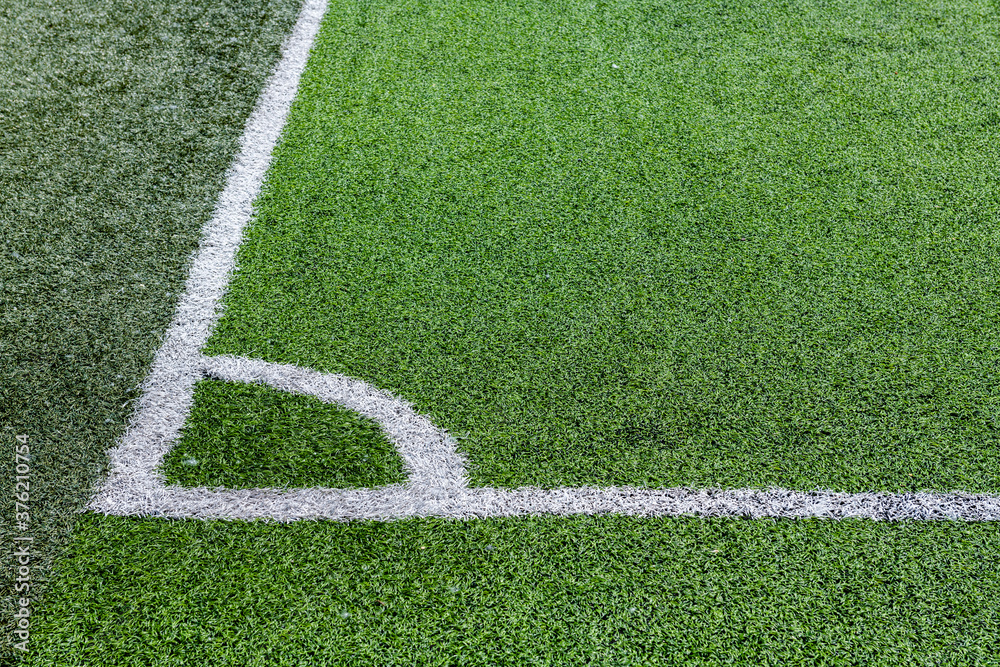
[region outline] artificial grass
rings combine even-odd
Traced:
[[[987,2],[834,1],[727,2],[419,1],[355,3],[333,0],[239,258],[240,268],[208,352],[238,354],[360,377],[407,399],[462,441],[473,485],[606,485],[821,488],[852,491],[1000,490],[999,164],[997,10]]]
[[[33,611],[44,605],[48,568],[66,544],[79,512],[106,472],[107,450],[121,437],[142,380],[184,286],[186,264],[215,205],[244,124],[298,12],[298,0],[4,0],[0,8],[0,146],[0,450],[0,478],[5,479],[0,504],[0,664],[11,664],[15,602],[12,535],[24,536],[14,525],[14,436],[27,435],[31,454],[30,478],[31,594]]]
[[[327,404],[312,396],[293,395],[260,385],[204,380],[196,384],[191,416],[178,442],[165,458],[161,468],[167,483],[193,487],[257,488],[264,487],[373,487],[406,481],[402,462],[394,447],[376,423],[340,406]]]
[[[625,664],[714,665],[996,665],[1000,630],[1000,527],[997,523],[725,520],[692,518],[554,517],[452,521],[245,523],[89,516],[79,522],[71,553],[60,564],[49,603],[39,616],[30,665],[305,665]]]
[[[244,650],[246,660],[234,664],[281,663],[286,639],[292,639],[290,664],[314,663],[316,647],[343,637],[368,663],[383,664],[376,652],[388,646],[389,660],[406,662],[409,653],[434,657],[439,664],[464,661],[462,637],[483,636],[480,645],[501,655],[580,662],[590,650],[593,664],[663,650],[644,637],[664,637],[663,646],[710,656],[711,644],[772,648],[786,662],[800,661],[793,654],[816,655],[833,646],[818,662],[988,664],[998,662],[990,651],[997,643],[995,524],[824,524],[806,521],[798,534],[762,529],[770,523],[731,522],[746,529],[744,548],[750,557],[728,570],[701,551],[697,530],[716,530],[696,520],[650,520],[657,533],[636,532],[621,520],[567,519],[565,533],[545,528],[535,542],[531,520],[510,520],[500,531],[496,522],[426,522],[428,528],[401,528],[407,524],[296,524],[295,527],[83,517],[77,542],[58,564],[56,589],[50,593],[48,563],[65,545],[79,510],[104,473],[106,449],[121,435],[138,386],[175,307],[173,295],[183,288],[185,260],[213,206],[245,117],[291,23],[298,3],[269,2],[67,0],[57,4],[25,0],[0,5],[0,34],[10,46],[0,58],[0,232],[6,253],[0,261],[0,434],[9,446],[15,434],[29,434],[32,456],[32,659],[37,664],[191,664],[214,650],[219,662]],[[827,333],[879,331],[886,321],[908,323],[915,332],[928,327],[930,334],[911,343],[924,353],[908,362],[925,369],[936,344],[941,352],[938,375],[907,376],[927,380],[924,394],[933,405],[942,405],[948,424],[938,424],[933,411],[912,413],[927,420],[926,428],[946,433],[965,414],[972,433],[966,443],[990,443],[974,430],[995,427],[993,369],[996,351],[987,341],[995,323],[983,307],[995,249],[989,221],[997,219],[988,193],[996,192],[994,154],[981,145],[996,124],[991,100],[996,99],[995,52],[989,26],[996,25],[996,3],[825,5],[823,12],[805,4],[774,5],[773,20],[815,20],[817,27],[846,15],[861,21],[839,32],[827,44],[805,39],[782,42],[784,33],[766,24],[750,24],[743,39],[759,39],[755,32],[769,28],[774,39],[760,56],[778,60],[783,69],[752,70],[743,83],[750,87],[761,79],[774,99],[753,99],[772,108],[776,120],[787,110],[781,95],[815,99],[810,60],[801,61],[802,49],[851,60],[851,67],[884,87],[874,89],[860,76],[846,79],[844,118],[829,126],[810,125],[816,136],[839,132],[840,124],[875,135],[894,129],[893,122],[913,118],[915,106],[923,114],[914,125],[897,128],[900,162],[908,159],[913,140],[924,138],[938,151],[914,171],[880,169],[885,164],[869,159],[866,142],[851,144],[845,159],[820,168],[819,162],[788,160],[784,170],[767,172],[756,186],[764,193],[769,187],[789,204],[789,217],[796,226],[778,227],[780,207],[773,207],[771,225],[757,236],[732,236],[738,259],[756,258],[743,238],[768,251],[757,280],[768,289],[756,290],[782,307],[775,327],[786,326],[792,350],[797,353],[813,339],[792,337],[812,325]],[[714,104],[726,104],[727,63],[711,39],[734,35],[731,26],[741,4],[706,3],[699,25],[705,27],[714,19],[718,28],[690,33],[687,15],[671,20],[678,12],[699,13],[694,5],[594,5],[603,22],[625,29],[615,38],[622,43],[659,25],[671,27],[669,45],[688,52],[687,71],[714,68],[719,75],[716,100],[689,110],[715,112]],[[732,121],[717,128],[711,122],[676,126],[718,143],[688,144],[675,137],[670,150],[687,148],[691,162],[670,163],[692,189],[686,208],[702,207],[702,231],[675,254],[681,265],[696,270],[714,257],[704,237],[719,234],[708,209],[761,206],[761,201],[730,195],[728,204],[692,195],[740,156],[725,155]],[[843,215],[860,232],[854,256],[822,255],[792,260],[812,206],[824,211],[815,191],[796,198],[793,185],[809,182],[822,191],[824,168],[829,169],[831,196],[858,191]],[[552,385],[556,402],[537,397],[538,381],[548,368],[606,379],[610,392],[622,391],[634,366],[614,366],[603,374],[573,368],[580,357],[564,356],[565,366],[549,360],[521,371],[522,348],[512,348],[512,377],[521,384],[502,380],[478,386],[502,404],[513,400],[521,411],[555,410],[566,395],[565,382]],[[589,170],[576,196],[600,199],[616,191],[603,183],[614,182],[616,168],[634,169],[608,148],[635,138],[636,130],[611,115],[616,88],[596,89],[595,127],[607,123],[630,130],[620,135],[595,135],[595,151],[579,156]],[[869,304],[849,319],[824,328],[823,311],[798,311],[792,274],[825,276],[828,284],[847,276],[857,278],[842,289],[846,304]],[[512,479],[571,479],[557,470],[561,456],[553,447],[530,460],[531,451],[484,447],[482,461],[514,469]],[[844,399],[860,420],[862,433],[878,433],[884,414],[921,394],[894,395],[872,379]],[[366,608],[342,575],[356,574],[361,594],[398,583],[408,597],[391,600],[393,618],[405,621],[385,628],[385,640],[358,622]],[[456,33],[425,36],[440,38],[425,45],[417,40],[430,89],[393,100],[422,105],[436,89],[439,98],[455,53],[445,52]],[[532,82],[540,75],[532,59],[539,52],[528,48],[523,60],[500,72],[500,88],[486,101],[493,109],[522,105],[529,111],[545,98],[515,98],[517,81]],[[548,314],[517,293],[509,303],[514,340],[538,341],[536,348],[561,350],[562,337],[545,337],[531,327]],[[418,164],[402,175],[436,186],[425,191],[428,204],[477,204],[470,192],[464,199],[440,186],[459,173],[440,163],[442,155],[426,153],[429,173],[421,176]],[[481,576],[486,593],[473,618],[477,625],[449,624],[467,610],[454,600],[438,603],[440,589],[422,583],[456,585]],[[528,163],[530,180],[503,181],[511,172],[497,172],[497,181],[515,194],[545,199],[555,176],[566,176],[566,170],[545,171],[543,163]],[[656,609],[642,610],[655,626],[630,625],[611,611],[637,587],[628,582],[653,582],[632,597],[675,604],[656,617]],[[906,217],[913,210],[870,183],[870,177],[897,176],[931,207],[943,210],[930,217]],[[924,80],[900,79],[887,65],[908,60],[926,66],[927,47],[943,39],[957,55],[949,67],[924,66]],[[864,300],[882,294],[863,280],[901,268],[897,280],[911,291],[926,290],[927,300]],[[410,192],[410,227],[394,226],[427,245],[450,239],[437,228],[437,239],[419,224],[439,218]],[[532,22],[546,7],[524,3],[494,16],[500,43],[523,38],[525,32],[500,30],[505,22]],[[483,135],[496,131],[495,145],[525,140],[522,156],[539,146],[538,133],[523,124],[484,126]],[[356,188],[360,216],[380,195],[386,180],[352,181],[357,172],[345,170],[337,187]],[[596,227],[618,244],[587,256],[615,261],[618,251],[625,260],[639,253],[624,224],[615,238],[614,227]],[[453,340],[457,350],[471,339],[449,320],[433,337],[410,336],[411,341],[441,346]],[[427,368],[409,347],[387,353],[384,334],[371,335],[369,351]],[[440,255],[413,258],[432,281],[467,275],[435,264]],[[399,318],[386,320],[403,333],[419,333],[440,320],[415,318],[401,310]],[[542,293],[549,288],[530,264],[513,264],[514,277]],[[367,52],[360,43],[376,35],[372,23],[344,22],[344,30],[355,33],[359,62]],[[482,247],[499,256],[520,249],[505,237],[481,233]],[[10,581],[1,577],[4,637],[12,637]],[[464,270],[483,261],[478,248],[456,247],[454,256]],[[405,244],[400,234],[371,247],[372,257],[390,256]],[[0,501],[0,532],[9,537],[13,496],[4,493]],[[847,360],[865,369],[862,352],[880,349],[866,338],[849,349]],[[479,560],[473,543],[463,542],[455,531],[504,538],[483,546]],[[432,549],[435,545],[463,556],[452,579],[441,567],[447,554]],[[539,556],[518,550],[519,560],[497,567],[497,549],[527,547]],[[779,411],[770,427],[778,433],[808,426],[809,421],[781,423],[788,414]],[[642,299],[622,300],[622,331],[644,331],[631,326],[633,315],[626,311]],[[583,53],[599,53],[607,37],[583,35]],[[676,564],[678,576],[646,577],[646,569]],[[400,139],[427,146],[428,130],[418,123],[412,136]],[[801,129],[788,118],[784,135],[773,142],[793,142]],[[900,449],[900,460],[930,451],[919,442]],[[348,272],[342,285],[348,300],[370,298],[347,288],[356,284]],[[589,29],[594,20],[548,25],[566,34],[578,25]],[[623,469],[617,478],[638,480],[648,461],[634,470]],[[692,401],[691,426],[700,428],[706,417]],[[351,605],[351,612],[330,604],[324,588]],[[445,152],[455,147],[446,130],[434,137]],[[310,364],[317,358],[282,352],[288,362]],[[560,596],[549,617],[544,592],[555,590]],[[873,355],[887,370],[900,363],[886,353]],[[370,5],[355,5],[376,23],[383,18]],[[938,470],[917,479],[951,484]],[[0,649],[0,664],[8,664],[12,654],[6,640]],[[306,262],[288,271],[300,270],[303,281],[310,261],[308,248],[301,252]],[[439,372],[432,368],[418,380],[425,389]],[[713,317],[714,302],[701,297],[705,317]],[[390,565],[381,555],[388,548],[402,555]],[[967,467],[969,474],[988,469],[988,459]],[[324,303],[300,292],[303,308]],[[318,196],[321,212],[343,214]],[[642,19],[631,23],[619,19],[634,8]],[[392,274],[411,281],[412,287],[423,289],[413,273]],[[365,278],[383,269],[376,263],[357,274]],[[656,552],[659,544],[678,535],[676,546]],[[370,135],[358,152],[380,148]],[[966,452],[959,447],[950,463],[961,466]],[[589,598],[565,587],[590,585]],[[855,377],[836,364],[831,366],[841,379]],[[420,16],[414,5],[398,4],[398,10]],[[588,464],[568,447],[568,462]],[[266,602],[287,602],[288,616]],[[708,365],[697,358],[686,362],[695,371]],[[675,298],[697,298],[693,285]],[[557,257],[555,245],[536,268]],[[470,305],[469,314],[489,316],[490,312]],[[764,626],[755,645],[747,632]],[[794,355],[782,358],[794,377]],[[485,48],[471,33],[466,46]],[[756,615],[752,603],[777,616]],[[4,537],[2,550],[9,557],[11,541]],[[493,367],[475,377],[497,377]],[[764,372],[762,383],[783,375]],[[598,464],[596,475],[615,478]],[[758,155],[747,150],[747,169]],[[491,479],[480,462],[479,479]],[[441,14],[442,6],[417,6]],[[256,607],[251,594],[266,593]],[[378,531],[399,529],[383,540]],[[612,404],[611,415],[621,411],[622,402]],[[354,71],[361,87],[366,72]],[[875,105],[882,90],[885,108]],[[274,339],[277,347],[288,345],[283,338]],[[335,625],[354,618],[352,627]]]

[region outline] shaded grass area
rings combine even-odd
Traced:
[[[13,475],[15,434],[27,435],[32,456],[30,478],[32,608],[44,605],[44,586],[51,561],[65,545],[77,514],[106,467],[105,451],[121,436],[140,382],[173,312],[175,296],[183,286],[186,262],[213,207],[245,121],[298,11],[298,0],[4,0],[0,10],[0,166],[0,422],[0,551],[4,565],[0,574],[0,663],[9,661],[12,614],[11,534],[14,530]]]
[[[168,483],[192,487],[258,488],[263,487],[372,487],[406,481],[402,460],[377,423],[339,406],[325,403],[314,397],[289,394],[265,386],[205,380],[196,384],[191,415],[179,441],[165,458],[162,469]]]
[[[332,4],[270,175],[210,352],[255,357],[359,377],[405,398],[462,441],[474,485],[608,485],[826,488],[848,491],[995,490],[1000,488],[1000,291],[999,272],[1000,72],[996,7],[985,2],[792,1],[779,3],[630,1],[616,3],[411,1]]]
[[[31,665],[138,665],[210,664],[271,665],[535,664],[944,665],[996,664],[996,642],[1000,634],[1000,527],[997,523],[725,520],[692,518],[554,517],[453,521],[247,523],[125,519],[89,515],[79,522],[71,554],[61,562],[52,591],[52,603],[43,610]]]

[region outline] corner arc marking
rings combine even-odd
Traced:
[[[261,382],[281,391],[311,395],[325,402],[338,404],[375,421],[382,427],[403,459],[412,486],[425,489],[455,489],[468,487],[464,460],[456,449],[454,439],[424,416],[418,414],[409,403],[360,380],[333,373],[323,373],[296,366],[230,356],[202,357],[202,364],[208,376],[223,380],[246,383]]]

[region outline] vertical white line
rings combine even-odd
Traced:
[[[88,506],[95,511],[111,510],[123,504],[131,505],[138,514],[144,507],[155,513],[155,498],[161,493],[162,483],[153,472],[177,436],[190,409],[194,383],[203,376],[200,352],[219,316],[219,303],[228,283],[244,228],[252,216],[253,206],[293,100],[312,45],[327,7],[326,0],[306,0],[297,22],[283,48],[282,56],[246,124],[240,143],[240,151],[227,175],[227,181],[212,218],[204,228],[201,243],[190,270],[185,290],[162,346],[155,357],[136,411],[120,443],[110,451],[110,475]]]

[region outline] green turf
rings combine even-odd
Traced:
[[[595,517],[449,521],[259,523],[145,520],[87,516],[79,525],[73,549],[58,569],[51,602],[41,614],[31,665],[363,665],[639,665],[996,665],[1000,623],[1000,525],[946,522],[880,523],[865,521],[774,521]]]
[[[241,257],[246,281],[230,314],[284,312],[260,337],[233,318],[218,347],[362,376],[409,397],[462,439],[480,483],[605,481],[817,485],[996,489],[997,270],[997,2],[699,3],[336,4],[276,178],[255,235]],[[628,655],[705,664],[711,651],[746,651],[745,663],[848,664],[998,664],[997,525],[597,519],[266,525],[107,519],[78,514],[104,472],[170,317],[201,227],[210,215],[244,123],[298,7],[292,0],[9,0],[0,9],[0,301],[0,449],[26,433],[32,446],[32,662],[37,665],[202,664],[322,664],[316,653],[359,663],[623,663]],[[0,493],[0,666],[11,662],[13,495]],[[10,483],[13,456],[0,456],[0,475]],[[77,540],[49,572],[78,520]]]
[[[239,260],[241,265],[209,352],[239,354],[357,376],[402,396],[462,440],[474,485],[637,484],[846,490],[1000,490],[1000,253],[1000,140],[997,11],[987,2],[749,2],[421,1],[354,3],[333,1]]]
[[[181,439],[165,458],[162,468],[167,483],[193,487],[257,488],[262,487],[373,487],[406,481],[401,460],[394,447],[376,423],[342,407],[324,403],[313,397],[289,394],[264,386],[205,380],[196,385],[190,423],[183,429]]]
[[[49,565],[65,545],[78,513],[106,472],[107,450],[121,437],[143,379],[184,286],[187,262],[213,209],[243,127],[298,12],[298,0],[3,0],[0,4],[0,176],[0,480],[0,664],[8,665],[14,605],[11,559],[14,508],[14,435],[28,435],[32,461],[30,476],[33,605],[44,605],[44,586]]]

